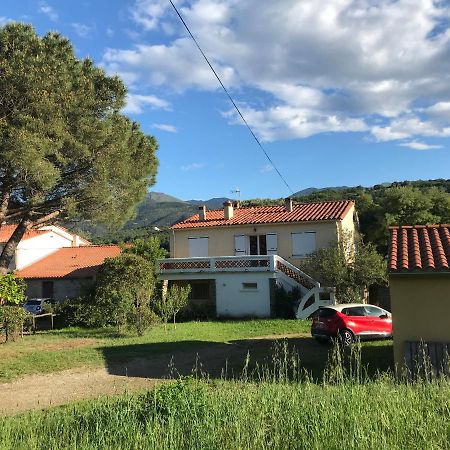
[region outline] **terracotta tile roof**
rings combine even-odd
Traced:
[[[390,227],[389,258],[389,272],[445,272],[450,271],[450,225],[418,225],[414,226]]]
[[[225,226],[232,225],[257,224],[319,221],[342,220],[354,204],[352,201],[345,200],[343,201],[336,201],[313,203],[304,203],[294,204],[292,212],[287,211],[284,206],[270,206],[243,208],[234,208],[234,217],[228,220],[224,218],[224,209],[206,211],[206,220],[202,221],[199,218],[199,214],[194,215],[187,219],[170,227],[174,229]]]
[[[6,243],[10,238],[17,226],[16,224],[10,224],[6,225],[1,225],[0,228],[0,243]],[[28,230],[23,237],[22,240],[24,240],[44,234],[50,232],[47,230],[37,230],[31,229],[33,230]]]
[[[84,278],[94,276],[99,269],[105,258],[114,257],[120,254],[120,247],[115,245],[107,246],[90,246],[61,248],[48,256],[16,272],[16,275],[25,278]]]

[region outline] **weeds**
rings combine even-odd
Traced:
[[[442,379],[424,378],[406,383],[395,379],[389,371],[370,378],[361,360],[361,349],[357,345],[349,352],[336,347],[332,349],[322,381],[317,383],[302,366],[298,353],[282,342],[275,345],[270,364],[252,366],[251,355],[247,355],[240,376],[233,378],[229,376],[213,381],[206,378],[198,361],[191,377],[180,378],[144,394],[98,400],[7,419],[0,424],[0,448],[55,449],[237,449],[421,449],[450,449],[450,383]]]

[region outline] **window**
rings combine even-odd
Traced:
[[[235,256],[246,255],[271,255],[277,253],[277,235],[272,233],[273,234],[253,235],[235,235]]]
[[[190,237],[188,238],[189,244],[189,257],[208,257],[209,253],[208,252],[208,237]]]
[[[312,253],[316,250],[316,233],[311,231],[304,232],[292,233],[292,255],[302,257],[306,256]]]
[[[330,308],[320,308],[318,312],[318,317],[322,318],[331,317],[335,315],[336,313],[336,311]]]
[[[249,236],[249,241],[250,255],[265,255],[267,254],[267,250],[266,235],[253,235]]]
[[[371,306],[366,306],[364,307],[368,316],[375,317],[379,317],[386,314],[383,310],[377,307]]]
[[[209,281],[192,281],[191,283],[190,281],[191,288],[191,292],[189,297],[190,299],[199,300],[208,300],[210,297]]]
[[[345,308],[342,310],[342,314],[344,314],[348,316],[365,316],[367,315],[364,307],[362,306],[360,307],[353,307]]]
[[[255,282],[246,282],[242,283],[242,288],[245,290],[256,290],[257,288],[257,283]]]

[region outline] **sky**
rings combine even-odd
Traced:
[[[450,152],[450,1],[444,0],[175,0],[175,4],[263,146],[293,192],[309,187],[370,185],[403,180],[449,178]],[[286,197],[291,193],[264,155],[236,112],[167,0],[0,0],[0,26],[14,20],[32,24],[40,35],[55,30],[72,40],[78,58],[91,58],[108,73],[121,76],[128,88],[127,104],[123,113],[140,124],[145,133],[154,135],[159,143],[158,157],[160,162],[156,184],[150,190],[171,194],[184,200],[217,197],[238,197],[231,191],[240,190],[241,199]]]

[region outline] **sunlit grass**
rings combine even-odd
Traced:
[[[103,399],[6,419],[0,425],[0,448],[49,449],[220,449],[400,449],[448,449],[450,440],[450,384],[444,380],[408,382],[395,379],[392,374],[384,373],[375,378],[368,376],[360,355],[361,349],[357,346],[351,354],[343,354],[337,349],[332,349],[330,360],[321,382],[315,382],[303,368],[299,356],[285,345],[276,347],[271,364],[250,369],[249,361],[244,361],[240,376],[232,380],[211,380],[199,377],[178,380],[166,385],[161,385],[148,393]]]
[[[167,332],[162,325],[156,326],[140,337],[130,334],[118,334],[114,328],[98,329],[68,328],[26,336],[14,343],[0,344],[0,381],[8,381],[23,375],[38,373],[48,373],[82,366],[97,367],[105,364],[104,348],[116,347],[114,356],[119,363],[135,358],[149,356],[149,348],[141,344],[152,344],[151,349],[152,355],[180,348],[187,349],[210,343],[225,342],[259,336],[309,333],[310,322],[294,320],[251,320],[246,321],[187,322],[178,324],[176,330],[169,326]]]

